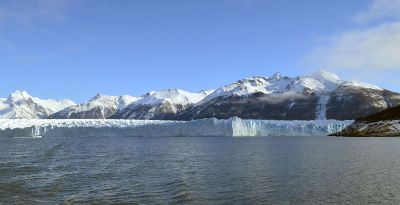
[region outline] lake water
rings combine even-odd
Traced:
[[[71,138],[0,138],[0,204],[108,204],[112,203],[151,204],[346,204],[388,203],[393,204],[400,204],[400,138],[346,138],[324,137],[256,137],[252,138],[212,137],[177,137],[153,138],[139,137],[96,138],[75,137]]]

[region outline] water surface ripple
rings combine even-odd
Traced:
[[[0,204],[171,204],[351,204],[400,204],[400,140],[396,138],[345,138],[323,137],[264,137],[246,138],[218,137],[121,137],[113,138],[101,137],[95,138],[74,137],[70,138],[46,138],[36,139],[0,138]]]

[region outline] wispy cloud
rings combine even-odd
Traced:
[[[306,57],[307,64],[314,69],[322,68],[338,72],[342,75],[350,78],[374,83],[398,91],[400,70],[400,0],[372,0],[366,9],[355,14],[351,21],[355,23],[353,29],[331,36],[326,37],[324,41],[320,42]]]
[[[313,49],[307,57],[307,62],[316,67],[321,67],[333,70],[344,69],[351,71],[361,72],[372,71],[393,70],[400,71],[400,21],[396,18],[400,16],[400,0],[373,0],[366,10],[358,12],[355,16],[353,20],[364,23],[362,26],[354,25],[357,29],[352,30],[328,37],[324,43],[320,43],[317,47]],[[387,20],[376,22],[368,22],[379,19],[385,19]]]
[[[400,0],[373,0],[372,2],[366,10],[361,11],[354,16],[353,20],[358,23],[367,23],[374,20],[392,19],[393,18],[400,19]]]
[[[392,23],[387,23],[374,27],[366,29],[350,31],[330,38],[327,43],[314,49],[308,57],[308,60],[320,67],[327,67],[333,69],[371,69],[375,70],[400,69],[400,22],[394,22]]]
[[[26,26],[31,26],[37,22],[44,22],[58,20],[65,18],[65,10],[67,6],[67,0],[11,0],[7,1],[7,0],[0,5],[0,23],[14,23]]]

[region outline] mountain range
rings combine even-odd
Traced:
[[[0,98],[0,118],[7,119],[42,119],[46,118],[65,119],[103,119],[107,118],[120,119],[184,120],[211,118],[225,119],[236,116],[245,119],[298,120],[312,120],[335,119],[340,120],[357,119],[395,106],[400,105],[400,94],[377,86],[362,82],[341,80],[336,74],[321,70],[309,75],[294,77],[283,76],[277,73],[269,77],[257,76],[243,79],[216,89],[197,92],[194,93],[178,89],[170,89],[150,92],[142,96],[111,96],[98,94],[86,103],[77,104],[70,100],[45,100],[30,96],[26,91],[16,91],[7,98]]]

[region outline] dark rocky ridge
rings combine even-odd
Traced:
[[[368,123],[381,121],[396,120],[400,120],[400,106],[396,106],[377,113],[375,114],[370,115],[366,117],[360,118],[355,121],[359,122],[363,122]]]
[[[318,103],[320,96],[315,93],[306,93],[299,94],[289,97],[283,97],[278,94],[267,95],[260,93],[245,97],[233,96],[226,98],[217,98],[205,103],[190,108],[179,113],[172,119],[181,120],[186,120],[208,118],[214,117],[220,119],[225,119],[236,116],[243,119],[259,119],[282,120],[312,120],[316,119],[316,114]],[[326,119],[351,120],[366,116],[383,110],[392,105],[400,105],[400,95],[396,93],[385,90],[374,90],[345,86],[347,87],[341,87],[329,94],[330,98],[326,106]],[[386,103],[389,99],[391,104]]]
[[[284,97],[274,94],[268,95],[261,93],[256,93],[252,95],[244,97],[238,96],[230,96],[226,98],[220,97],[209,101],[203,104],[197,105],[178,113],[173,119],[180,120],[186,120],[208,118],[227,119],[233,117],[238,117],[244,119],[262,119],[285,120],[308,120],[315,119],[316,115],[316,106],[319,98],[313,94],[299,94],[289,97]]]
[[[400,105],[400,94],[396,93],[386,90],[380,90],[368,89],[350,86],[342,86],[337,89],[330,94],[330,99],[327,105],[327,118],[332,119],[343,120],[356,119],[370,115],[384,110],[388,108],[393,106]]]
[[[354,123],[346,128],[342,131],[338,133],[333,134],[333,136],[340,136],[363,137],[385,137],[400,136],[400,106],[396,106],[374,114],[361,118],[357,119]]]

